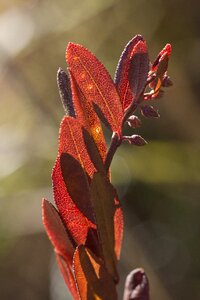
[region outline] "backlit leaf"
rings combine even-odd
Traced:
[[[60,157],[60,162],[63,179],[67,188],[69,194],[71,198],[76,205],[77,208],[90,220],[94,223],[95,223],[92,209],[90,201],[90,192],[89,188],[88,175],[77,160],[67,153],[62,153]]]
[[[102,158],[100,155],[100,154],[94,140],[87,130],[86,131],[83,127],[82,131],[85,144],[85,146],[90,157],[96,169],[102,174],[106,175],[106,172]]]
[[[68,262],[72,262],[73,255],[75,249],[70,239],[62,221],[56,209],[50,202],[45,199],[43,199],[42,204],[42,213],[43,223],[44,225],[49,238],[51,241],[54,247],[56,252],[60,254],[68,260]]]
[[[151,82],[150,87],[153,88],[153,92],[154,94],[158,93],[158,92],[161,87],[163,79],[168,67],[168,63],[169,59],[167,54],[164,54],[161,58],[159,63],[158,64],[157,68],[156,75],[155,79]]]
[[[70,233],[73,237],[77,244],[85,243],[87,236],[88,230],[91,228],[96,228],[96,225],[83,214],[77,206],[77,204],[71,197],[69,193],[68,188],[65,183],[63,178],[61,166],[60,158],[63,153],[66,153],[75,159],[85,171],[91,177],[96,170],[90,159],[85,146],[82,134],[81,126],[78,122],[78,120],[70,117],[64,117],[60,127],[59,146],[59,153],[55,165],[53,169],[52,176],[54,196],[55,201],[59,211]],[[80,185],[77,181],[74,185]],[[70,192],[72,192],[72,186],[70,187]],[[73,188],[75,190],[76,187]]]
[[[161,57],[166,55],[168,56],[168,60],[171,54],[172,48],[170,44],[166,44],[165,46],[160,52],[156,58],[153,64],[152,65],[151,70],[152,72],[157,70],[158,65],[160,61]]]
[[[165,46],[160,53],[159,53],[152,66],[151,69],[150,73],[155,73],[155,77],[153,81],[150,83],[150,87],[154,90],[152,92],[153,94],[153,98],[156,98],[159,92],[163,82],[164,78],[166,78],[167,71],[169,59],[171,54],[172,48],[170,44],[166,44]]]
[[[86,248],[81,244],[76,250],[74,256],[73,265],[74,271],[76,278],[77,284],[81,298],[81,300],[117,300],[117,295],[115,285],[112,278],[105,268],[102,261],[95,256],[90,250]]]
[[[91,199],[94,211],[97,224],[97,232],[98,232],[103,254],[103,258],[105,262],[105,265],[109,272],[113,277],[116,282],[118,279],[118,275],[116,269],[115,241],[114,222],[115,206],[115,202],[116,192],[110,182],[103,176],[99,173],[95,173],[92,179],[91,186]]]
[[[71,85],[73,96],[73,101],[76,113],[78,119],[80,124],[84,127],[94,140],[97,146],[97,148],[103,160],[105,160],[106,154],[106,145],[102,129],[101,124],[98,118],[91,102],[87,100],[82,92],[79,87],[73,75],[71,73]]]
[[[88,230],[91,228],[96,228],[95,224],[89,220],[87,218],[78,208],[75,203],[70,196],[68,192],[67,188],[63,179],[60,163],[60,158],[59,155],[54,166],[52,175],[53,187],[54,198],[59,211],[66,226],[74,240],[78,244],[85,243],[87,236]]]
[[[88,101],[93,102],[98,106],[103,113],[113,131],[116,132],[121,133],[121,127],[123,114],[122,107],[119,96],[117,92],[114,84],[109,74],[101,62],[90,52],[85,48],[83,46],[72,43],[69,43],[66,52],[66,57],[69,68],[71,72],[75,78],[85,97]]]
[[[147,50],[146,43],[142,41],[139,41],[135,46],[132,53],[132,57],[129,70],[129,80],[131,89],[133,94],[134,100],[138,100],[139,97],[143,91],[146,85],[147,78],[149,69],[149,59]]]
[[[123,230],[124,224],[123,217],[123,213],[119,203],[119,201],[117,201],[118,203],[117,205],[116,200],[115,198],[115,204],[117,208],[116,209],[114,215],[114,228],[115,246],[115,253],[118,260],[119,260],[120,256],[122,243],[123,235]]]
[[[130,65],[132,58],[135,53],[135,52],[134,48],[139,41],[144,41],[143,37],[140,35],[136,35],[133,39],[129,41],[129,42],[126,46],[119,60],[115,74],[115,78],[114,81],[116,85],[122,104],[123,110],[126,110],[127,106],[128,108],[132,102],[133,98],[132,90],[131,90],[129,82],[129,71]]]
[[[56,253],[56,257],[58,265],[63,276],[64,280],[68,287],[72,295],[74,300],[80,300],[80,297],[77,288],[74,276],[72,269],[72,265],[69,264],[60,254]]]
[[[73,157],[80,162],[81,165],[85,170],[91,177],[96,170],[94,166],[91,161],[86,149],[82,133],[82,128],[78,120],[70,117],[64,117],[61,123],[60,129],[59,142],[59,153],[67,153]]]

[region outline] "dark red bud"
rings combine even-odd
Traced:
[[[163,81],[162,82],[162,86],[165,87],[169,87],[173,85],[173,83],[168,75],[164,75]]]
[[[131,136],[124,136],[123,139],[124,140],[128,141],[131,145],[142,146],[146,145],[147,143],[148,142],[139,135],[133,135]]]
[[[151,118],[159,118],[160,116],[158,112],[159,111],[157,111],[152,107],[154,106],[145,105],[141,107],[141,113],[144,117]]]
[[[125,285],[124,294],[123,300],[149,300],[149,286],[148,279],[143,269],[139,268],[138,268],[129,273],[129,274],[126,279]]]
[[[129,126],[133,128],[139,128],[141,126],[142,122],[141,121],[137,116],[133,115],[129,117],[127,121]]]

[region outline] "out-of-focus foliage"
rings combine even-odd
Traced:
[[[187,299],[200,297],[199,286],[200,261],[199,256],[200,241],[199,237],[200,183],[199,135],[200,122],[199,87],[200,74],[199,61],[200,44],[199,25],[199,1],[193,1],[193,5],[187,1],[135,0],[101,0],[96,1],[44,0],[13,1],[2,0],[0,4],[0,84],[1,90],[0,113],[0,279],[0,293],[2,299],[63,299],[60,287],[59,292],[53,288],[56,279],[54,271],[49,280],[50,244],[42,233],[40,208],[41,198],[44,194],[52,200],[50,174],[57,151],[57,135],[59,123],[63,113],[56,85],[56,73],[59,66],[66,68],[64,56],[66,46],[69,41],[77,42],[91,49],[104,63],[112,76],[114,72],[116,63],[125,43],[138,33],[145,35],[150,53],[156,54],[164,45],[167,40],[174,46],[169,68],[174,85],[157,105],[162,118],[154,122],[145,119],[142,127],[135,131],[151,142],[143,149],[127,149],[124,144],[116,156],[113,165],[113,176],[122,199],[125,214],[126,228],[120,273],[125,274],[134,267],[144,266],[151,283],[152,299]]]

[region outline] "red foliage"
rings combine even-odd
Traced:
[[[54,198],[57,208],[44,199],[42,208],[44,226],[55,250],[58,264],[65,280],[75,300],[80,299],[84,300],[101,299],[117,299],[116,284],[119,280],[117,272],[117,261],[120,257],[121,246],[123,234],[123,214],[117,194],[110,181],[109,164],[118,146],[125,140],[134,145],[141,146],[147,143],[140,135],[122,136],[123,125],[127,121],[132,128],[139,127],[142,123],[139,118],[131,114],[139,107],[143,116],[154,118],[159,116],[156,110],[151,106],[141,104],[145,100],[149,100],[162,94],[160,86],[167,86],[171,84],[167,71],[168,62],[171,51],[171,47],[168,43],[159,54],[149,71],[149,59],[146,44],[143,37],[138,35],[131,40],[126,47],[119,61],[114,82],[101,62],[90,52],[82,46],[70,42],[65,53],[69,69],[69,77],[63,70],[59,69],[57,78],[61,98],[67,115],[63,119],[60,126],[58,154],[53,170],[52,175]],[[109,150],[107,151],[104,135],[99,117],[111,128],[113,135]]]

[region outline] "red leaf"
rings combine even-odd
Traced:
[[[88,131],[93,138],[97,146],[99,152],[104,162],[106,155],[106,145],[102,129],[101,124],[98,117],[97,116],[91,103],[87,100],[77,84],[77,83],[73,75],[71,73],[71,86],[75,111],[80,124]]]
[[[126,110],[127,106],[128,108],[132,102],[133,98],[132,90],[131,90],[129,82],[129,70],[131,61],[133,56],[135,52],[134,48],[139,41],[144,41],[143,37],[140,35],[136,35],[126,46],[119,60],[115,74],[115,78],[114,81],[116,85],[122,104],[123,110]]]
[[[70,117],[64,117],[61,123],[60,129],[59,142],[59,153],[67,153],[73,157],[80,162],[81,166],[83,167],[90,177],[91,177],[96,170],[94,166],[91,161],[86,149],[82,133],[82,128],[78,120]]]
[[[124,224],[123,217],[123,213],[119,203],[120,202],[115,199],[115,203],[117,208],[116,209],[114,215],[114,230],[115,248],[114,246],[116,256],[119,261],[121,250],[121,248],[123,236],[123,232]]]
[[[123,216],[119,201],[116,197],[114,202],[115,204],[114,223],[114,233],[115,239],[114,237],[115,243],[115,252],[118,259],[119,259],[123,234]],[[96,146],[93,140],[89,134],[86,130],[83,130],[83,135],[86,147],[91,158],[96,168],[101,175],[105,177],[109,178],[109,175],[106,174],[104,166],[96,148]]]
[[[168,67],[168,61],[169,59],[167,54],[164,54],[160,59],[160,60],[157,67],[155,79],[150,83],[150,87],[153,89],[151,93],[153,94],[153,98],[155,98],[158,94],[162,84],[163,79]]]
[[[71,240],[70,240],[65,227],[56,209],[50,202],[45,199],[43,199],[42,204],[42,213],[43,223],[45,227],[48,236],[52,243],[54,247],[56,252],[60,254],[67,259],[68,262],[72,264],[72,260],[75,248],[73,246]]]
[[[74,300],[80,300],[80,297],[77,288],[74,276],[72,269],[72,265],[69,264],[62,256],[57,253],[56,254],[57,262],[64,279],[65,283],[66,283],[72,295]]]
[[[165,46],[160,52],[156,58],[153,64],[152,65],[151,70],[152,72],[157,70],[158,65],[162,56],[166,55],[168,56],[168,60],[171,54],[172,48],[170,44],[166,44]]]
[[[90,198],[89,184],[88,179],[89,179],[87,174],[78,161],[72,157],[72,156],[67,153],[62,153],[60,157],[60,163],[62,174],[63,179],[65,183],[67,190],[71,198],[76,205],[76,206],[87,218],[89,220],[93,223],[95,223],[94,219],[93,212],[91,205]]]
[[[133,50],[132,57],[129,70],[129,79],[130,85],[133,95],[133,101],[137,101],[139,97],[145,88],[148,75],[149,67],[149,61],[148,54],[146,46],[146,43],[142,41],[139,41],[135,46]]]
[[[54,198],[59,211],[65,223],[68,230],[77,244],[85,243],[87,236],[89,228],[96,228],[96,225],[87,219],[87,218],[79,209],[71,198],[67,190],[67,188],[63,179],[60,163],[60,157],[58,157],[54,166],[52,175],[53,185]]]
[[[94,140],[90,134],[89,135],[88,131],[83,128],[82,131],[85,144],[85,146],[92,162],[97,170],[102,174],[104,174],[106,177],[106,171],[104,163],[101,157]]]
[[[153,81],[150,83],[150,87],[153,89],[152,94],[152,98],[156,98],[158,94],[161,87],[163,81],[166,76],[167,72],[168,64],[172,49],[170,44],[166,44],[166,45],[163,49],[158,55],[151,68],[151,72],[149,73],[155,73],[155,77]]]
[[[117,300],[117,295],[115,285],[111,277],[105,268],[103,262],[94,255],[90,250],[86,248],[81,244],[76,250],[74,254],[73,266],[78,288],[80,294],[81,300]]]
[[[86,240],[88,231],[91,228],[96,228],[96,225],[87,218],[80,210],[72,199],[69,193],[68,188],[65,183],[63,178],[60,161],[60,157],[62,153],[66,153],[72,157],[79,162],[81,166],[90,177],[96,170],[90,159],[84,144],[81,127],[77,119],[69,117],[64,117],[60,127],[59,146],[59,154],[56,161],[52,174],[53,187],[54,193],[54,198],[59,211],[70,233],[73,237],[77,244],[84,244]],[[79,184],[78,182],[75,184]]]
[[[105,265],[109,272],[113,277],[116,282],[118,281],[118,275],[116,269],[115,239],[114,218],[115,210],[116,210],[115,206],[115,202],[116,192],[110,182],[103,176],[99,173],[95,173],[92,179],[91,186],[91,199],[97,225],[97,230],[102,249],[103,256],[104,262],[105,260]]]
[[[117,92],[114,84],[109,74],[101,62],[90,52],[85,48],[83,46],[72,43],[69,43],[66,52],[66,57],[69,68],[75,78],[85,97],[88,101],[93,102],[98,106],[103,113],[113,131],[116,132],[121,133],[121,127],[123,115],[122,108],[119,96]]]

